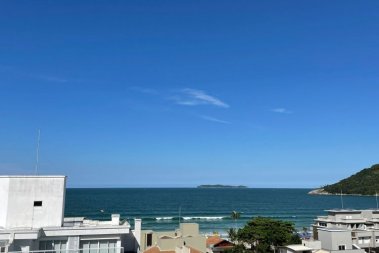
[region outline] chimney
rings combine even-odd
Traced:
[[[111,217],[111,224],[114,225],[119,225],[120,223],[120,214],[112,214]]]
[[[141,232],[141,228],[142,220],[140,219],[135,219],[134,222],[134,235],[138,245],[137,247],[140,248]]]

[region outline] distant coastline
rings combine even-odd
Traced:
[[[210,185],[206,184],[208,185],[200,185],[195,188],[249,188],[246,186],[240,185],[236,186],[230,185],[214,184]]]
[[[338,196],[342,195],[345,196],[375,196],[375,193],[374,195],[370,194],[356,194],[334,193],[330,193],[326,191],[322,188],[318,188],[318,189],[311,190],[311,191],[307,193],[310,195],[321,195]]]
[[[375,164],[370,167],[364,169],[336,183],[328,185],[323,186],[317,189],[310,191],[309,194],[314,195],[341,195],[364,196],[374,196],[377,194],[379,187],[379,164]]]

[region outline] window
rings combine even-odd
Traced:
[[[116,247],[117,249],[117,240],[87,240],[85,241],[81,241],[80,244],[80,248],[82,251],[82,253],[115,253],[117,252]]]
[[[42,201],[34,201],[34,207],[41,207],[42,205]]]
[[[152,234],[150,233],[148,234],[146,234],[146,245],[147,247],[152,246]]]
[[[338,246],[339,250],[345,250],[346,246],[347,245],[340,245]]]
[[[371,243],[371,237],[359,237],[358,240],[358,244],[367,244]]]
[[[364,237],[364,243],[368,244],[369,243],[371,242],[371,237]]]
[[[5,247],[0,247],[0,251],[1,253],[5,252]]]
[[[51,240],[47,241],[40,241],[39,248],[39,250],[44,251],[50,251],[59,253],[63,252],[62,253],[66,250],[67,241],[65,240]]]

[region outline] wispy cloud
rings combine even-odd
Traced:
[[[137,86],[133,86],[129,88],[131,89],[130,90],[138,92],[147,94],[152,95],[157,95],[158,93],[158,91],[154,89],[150,88],[148,88]]]
[[[271,109],[270,111],[275,113],[288,114],[292,114],[293,112],[285,108],[273,108],[275,109]]]
[[[56,76],[44,75],[30,75],[30,77],[32,77],[43,80],[49,82],[64,83],[69,81],[67,79]]]
[[[226,121],[212,117],[204,115],[200,115],[200,119],[201,118],[205,120],[214,122],[224,124],[231,124],[231,122],[227,121]]]
[[[212,96],[201,90],[187,88],[185,89],[181,89],[179,93],[174,96],[170,98],[175,101],[177,104],[182,105],[188,106],[207,105],[212,105],[218,107],[227,108],[231,107],[229,105],[218,98]]]
[[[46,82],[64,83],[66,82],[73,81],[59,76],[47,74],[33,73],[31,73],[27,71],[19,70],[11,66],[8,66],[0,65],[0,72],[5,72],[17,77],[28,78],[45,81]]]

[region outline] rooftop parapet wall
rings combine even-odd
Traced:
[[[63,223],[65,196],[66,176],[0,176],[0,227],[5,228],[29,228],[52,227],[60,227]]]

